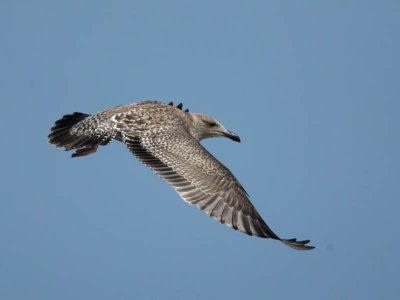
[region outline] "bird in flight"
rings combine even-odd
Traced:
[[[170,184],[183,200],[192,205],[196,206],[221,223],[250,235],[278,240],[295,249],[302,250],[309,250],[315,247],[307,245],[309,240],[299,241],[295,239],[282,239],[275,234],[264,221],[250,201],[246,191],[232,173],[199,143],[202,139],[214,137],[226,137],[237,142],[241,142],[239,136],[228,130],[219,122],[209,115],[194,113],[182,109],[181,103],[175,107],[172,102],[166,104],[156,101],[143,101],[135,103],[119,106],[104,110],[91,115],[77,112],[64,116],[56,122],[49,135],[49,143],[67,150],[76,150],[71,157],[81,157],[96,152],[97,148],[108,144],[113,140],[123,142],[128,148],[141,162],[149,167],[165,181]]]

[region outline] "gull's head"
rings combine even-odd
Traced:
[[[226,129],[222,124],[212,117],[208,115],[191,113],[192,121],[192,125],[190,129],[191,133],[197,140],[201,140],[206,138],[217,137],[225,137],[229,138],[234,141],[240,142],[239,136],[232,132]]]

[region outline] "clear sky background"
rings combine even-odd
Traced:
[[[400,1],[6,1],[0,3],[1,188],[0,193],[0,299],[398,299],[400,261],[399,181]],[[240,144],[224,139],[207,140],[203,143],[218,158],[231,169],[248,191],[256,208],[276,233],[285,238],[311,239],[316,249],[308,252],[295,251],[275,241],[250,237],[221,225],[182,201],[172,189],[133,157],[122,144],[116,142],[85,158],[71,159],[70,154],[47,144],[47,135],[55,120],[74,111],[93,113],[104,108],[137,101],[143,99],[181,102],[192,111],[208,113],[243,138]]]

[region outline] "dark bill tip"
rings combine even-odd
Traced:
[[[236,134],[230,131],[227,132],[223,134],[225,135],[225,136],[230,139],[234,141],[239,142],[241,141],[239,136]]]

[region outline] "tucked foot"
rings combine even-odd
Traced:
[[[85,156],[96,152],[99,145],[100,144],[96,144],[94,145],[88,146],[84,148],[80,149],[79,149],[74,153],[71,156],[72,158],[77,157]]]

